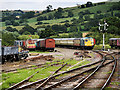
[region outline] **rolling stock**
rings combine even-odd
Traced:
[[[39,39],[33,39],[22,41],[23,40],[19,41],[20,40],[15,41],[15,45],[24,47],[24,49],[25,49],[32,50],[30,49],[34,50],[38,50],[36,49],[41,50],[54,50],[55,46],[63,46],[70,47],[74,47],[82,49],[93,49],[93,48],[95,44],[95,39],[91,37],[86,37],[82,38],[56,38],[52,39],[54,38]]]
[[[37,40],[40,40],[38,39],[29,39],[27,40],[15,40],[14,44],[15,46],[19,46],[25,49],[30,50],[35,50],[36,48],[36,44]]]
[[[84,38],[55,38],[55,45],[58,46],[63,46],[72,47],[76,47],[82,49],[93,49],[93,48],[95,44],[95,39],[91,37],[86,37]]]
[[[22,40],[15,40],[14,46],[15,45],[16,46],[20,46],[25,49],[30,50],[45,50],[43,51],[47,50],[51,50],[54,51],[55,45],[55,40],[52,38],[48,38],[44,39],[36,39]]]
[[[28,51],[23,51],[25,50],[19,51],[19,47],[15,46],[8,46],[10,47],[2,46],[1,43],[1,39],[0,41],[0,58],[2,59],[1,63],[3,63],[7,61],[11,62],[16,61],[18,61],[23,58],[26,59],[28,56]]]
[[[23,41],[23,46],[25,49],[34,50],[36,47],[36,41],[38,40],[27,39],[29,40]]]
[[[120,38],[111,38],[109,39],[109,43],[112,49],[113,48],[117,48],[115,49],[120,48]]]
[[[43,50],[50,50],[54,51],[55,45],[55,40],[52,38],[45,38],[47,39],[42,39],[36,42],[36,49]]]

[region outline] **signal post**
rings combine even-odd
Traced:
[[[100,21],[99,24],[99,29],[103,34],[103,52],[105,49],[105,42],[104,44],[105,40],[105,32],[107,31],[107,27],[108,25],[104,19],[104,24],[100,24]],[[101,28],[103,25],[104,29],[102,30]]]

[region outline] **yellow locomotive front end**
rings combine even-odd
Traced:
[[[85,47],[89,48],[93,48],[95,44],[95,43],[94,39],[90,37],[86,37],[85,39],[84,37],[84,41]]]

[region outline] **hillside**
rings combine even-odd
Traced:
[[[21,35],[28,35],[32,34],[33,35],[37,35],[41,38],[50,37],[82,37],[82,33],[86,32],[85,33],[84,35],[89,32],[97,32],[98,30],[98,22],[103,22],[104,19],[110,20],[111,19],[109,18],[114,16],[116,20],[119,21],[120,14],[119,9],[120,11],[119,3],[117,2],[101,2],[97,3],[87,2],[86,4],[80,5],[73,7],[64,8],[60,7],[57,9],[53,9],[55,10],[50,9],[51,6],[47,6],[50,7],[40,13],[36,13],[32,11],[25,13],[21,14],[20,16],[18,15],[20,18],[16,18],[16,16],[10,16],[4,17],[3,15],[3,22],[1,22],[0,23],[2,23],[2,26],[1,26],[4,31],[8,31],[15,34],[16,38],[19,39]],[[117,32],[112,33],[112,31],[109,31],[110,29],[108,30],[111,35],[113,38],[114,34],[115,36],[119,36]],[[115,24],[114,25],[117,31],[119,28],[120,27]],[[97,38],[90,33],[88,34],[91,34],[87,36],[90,36],[95,38]],[[113,23],[115,21],[110,21],[109,24]],[[98,43],[103,42],[101,41],[97,43],[100,44]],[[116,33],[118,35],[115,35]]]
[[[63,18],[50,20],[45,20],[41,21],[44,23],[41,25],[35,25],[38,21],[37,22],[37,17],[42,16],[46,16],[47,18],[49,14],[53,14],[52,15],[56,12],[54,11],[40,15],[39,16],[28,19],[27,20],[28,22],[26,23],[35,28],[37,28],[38,26],[47,25],[62,24],[64,23],[59,23],[67,20],[69,20],[69,23],[71,23],[71,21],[73,18],[77,18],[78,19],[79,18],[78,13],[83,11],[84,13],[85,10],[89,10],[90,12],[91,13],[96,13],[97,11],[101,11],[102,14],[106,13],[110,8],[111,6],[115,4],[116,3],[112,3],[108,2],[108,3],[101,5],[93,6],[95,7],[84,8],[80,9],[82,8],[78,8],[78,6],[69,8],[64,8],[63,11],[65,13],[61,13],[65,16],[66,16],[68,12],[67,11],[69,10],[73,12],[74,16],[72,17]],[[9,25],[19,30],[25,25],[15,26]],[[5,22],[2,23],[3,29],[7,28],[6,27]],[[92,14],[89,16],[92,18],[94,14]],[[18,21],[20,20],[15,20]]]
[[[120,0],[107,0],[110,2],[119,2]]]

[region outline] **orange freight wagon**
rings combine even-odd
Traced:
[[[50,50],[54,51],[55,45],[55,40],[52,38],[48,38],[38,41],[37,42],[37,48],[39,49],[46,50]]]

